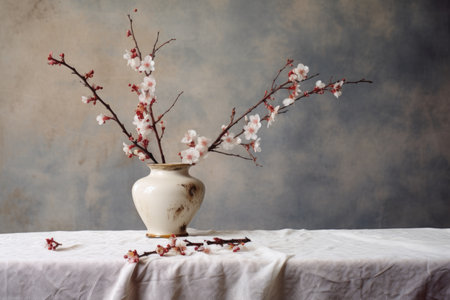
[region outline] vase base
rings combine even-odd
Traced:
[[[183,233],[177,234],[156,234],[146,233],[146,236],[149,238],[169,238],[173,236],[178,237],[185,237],[190,235],[186,232]]]

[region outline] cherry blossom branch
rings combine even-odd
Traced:
[[[269,99],[277,92],[285,87],[291,83],[289,80],[281,84],[274,88],[274,84],[277,79],[282,71],[286,68],[292,64],[292,60],[287,60],[286,64],[281,68],[273,79],[270,91],[266,91],[264,97],[261,98],[256,104],[249,108],[246,112],[236,119],[233,118],[234,121],[231,121],[222,131],[219,135],[208,148],[208,151],[211,151],[219,146],[222,138],[228,131],[231,128],[247,115],[255,109],[260,105]],[[312,75],[315,76],[317,75]]]
[[[133,138],[132,134],[128,132],[124,125],[119,119],[117,115],[108,103],[107,103],[98,95],[97,90],[102,89],[102,87],[92,85],[88,82],[88,78],[92,77],[93,71],[90,72],[83,76],[78,72],[76,68],[68,64],[65,60],[64,54],[60,54],[61,60],[54,58],[50,52],[48,59],[50,65],[62,65],[71,70],[73,74],[80,78],[82,82],[86,87],[90,89],[94,96],[94,103],[98,101],[110,112],[112,116],[110,119],[114,120],[118,124],[122,131],[134,145],[145,153],[155,164],[157,161],[151,152],[142,146]]]
[[[240,247],[251,241],[250,239],[246,237],[241,239],[223,239],[216,237],[213,238],[213,240],[204,240],[204,242],[192,242],[186,239],[184,240],[178,240],[174,235],[169,239],[169,243],[165,246],[157,245],[155,250],[145,252],[138,254],[136,250],[129,250],[125,256],[123,257],[131,263],[139,263],[140,258],[148,256],[155,254],[162,256],[170,252],[176,254],[185,255],[186,253],[187,247],[194,247],[194,250],[198,252],[210,253],[208,246],[213,245],[218,245],[222,247],[226,245],[230,247],[233,252],[237,252],[241,250]]]
[[[346,81],[345,79],[332,82],[328,83],[324,88],[319,88],[315,87],[315,88],[309,91],[305,92],[293,100],[295,102],[303,98],[308,97],[313,94],[322,94],[326,91],[332,91],[334,85],[342,81],[343,81],[342,85],[350,84],[367,83],[373,83],[373,81],[367,80],[363,78],[362,79],[355,81]],[[284,106],[279,109],[279,113],[283,113],[287,111],[287,107],[291,106],[293,103],[290,104],[285,106]],[[261,119],[266,120],[267,120],[268,115],[267,115]]]

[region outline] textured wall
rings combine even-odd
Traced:
[[[241,112],[262,96],[279,67],[290,57],[305,64],[325,82],[331,78],[372,79],[374,84],[347,87],[338,101],[331,94],[308,98],[280,117],[270,129],[262,129],[261,168],[238,159],[212,154],[190,172],[205,182],[208,190],[203,206],[191,225],[198,228],[374,228],[387,227],[450,226],[450,162],[449,9],[448,1],[395,1],[213,1],[24,1],[2,0],[0,6],[0,232],[97,229],[144,229],[132,203],[130,190],[134,181],[148,173],[147,166],[123,156],[122,141],[126,141],[114,123],[98,127],[94,118],[103,109],[82,104],[79,97],[89,94],[67,70],[46,65],[49,51],[66,53],[66,59],[84,71],[95,69],[95,82],[106,87],[102,92],[130,129],[136,98],[128,90],[128,82],[138,82],[137,75],[127,67],[122,55],[132,44],[124,35],[129,23],[125,15],[136,8],[135,27],[141,48],[151,50],[157,30],[163,40],[173,37],[178,40],[164,48],[157,58],[157,93],[161,110],[168,106],[179,91],[184,91],[183,97],[168,117],[165,145],[171,159],[183,148],[179,141],[186,130],[192,128],[207,136],[216,136],[234,106]]]

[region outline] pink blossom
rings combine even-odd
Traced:
[[[319,81],[316,81],[315,86],[316,88],[321,89],[325,88],[326,85],[321,80],[317,80]]]
[[[275,117],[278,113],[279,107],[281,106],[277,106],[274,108],[271,107],[269,108],[271,112],[269,117],[268,120],[267,127],[268,129],[270,125],[275,121]]]
[[[125,143],[123,143],[123,150],[128,157],[130,158],[134,155],[133,154],[131,151],[132,148],[136,146],[134,145],[129,145]]]
[[[289,97],[285,99],[284,99],[282,103],[283,103],[284,106],[288,106],[295,102],[295,100],[293,98]]]
[[[203,246],[199,246],[195,248],[196,251],[206,253],[204,254],[209,254],[211,253],[211,249],[210,247],[206,245],[201,245]]]
[[[163,256],[167,251],[168,250],[160,245],[157,245],[156,250],[155,250],[158,255]]]
[[[254,125],[256,129],[259,129],[261,127],[260,118],[259,114],[254,114],[256,115],[251,115],[249,116],[250,124]]]
[[[136,156],[138,156],[138,157],[141,161],[145,161],[145,160],[149,159],[148,155],[143,152],[140,150],[136,150],[138,149],[134,150],[133,154]]]
[[[97,121],[99,125],[103,125],[106,121],[111,119],[111,117],[105,116],[105,115],[101,113],[102,114],[99,114],[96,118]]]
[[[187,248],[186,244],[183,240],[177,239],[175,241],[175,247],[173,249],[177,252],[182,255],[185,255],[185,252]]]
[[[126,51],[124,55],[123,54],[123,58],[127,60],[127,65],[129,66],[136,71],[137,71],[140,65],[140,60],[135,51],[133,52],[134,49],[132,49],[132,52],[125,50]]]
[[[203,136],[197,138],[197,145],[203,148],[208,148],[209,144],[211,141],[210,139]]]
[[[142,71],[148,73],[155,70],[154,65],[155,63],[150,55],[147,55],[142,61],[140,67],[139,66],[139,71]]]
[[[143,138],[147,137],[151,132],[152,129],[150,117],[148,114],[143,114],[143,117],[141,118],[137,115],[134,116],[134,120],[133,123],[136,127],[137,132],[142,135]]]
[[[342,81],[337,82],[334,84],[332,89],[331,90],[331,91],[336,98],[337,98],[342,95],[342,87],[344,83],[344,80],[340,80]]]
[[[307,78],[307,74],[309,71],[309,67],[302,64],[298,64],[296,68],[292,70],[294,74],[296,74],[298,78],[299,81],[303,80]]]
[[[136,250],[132,251],[130,249],[125,256],[124,254],[124,258],[128,260],[129,263],[138,263],[139,261],[139,256]]]
[[[226,133],[222,138],[222,147],[226,150],[231,150],[235,147],[234,146],[241,144],[241,139],[238,137],[235,138],[233,133]]]
[[[187,149],[182,151],[181,152],[180,154],[182,158],[182,163],[193,164],[199,161],[200,156],[200,152],[196,149],[193,147],[191,147]]]
[[[256,140],[251,143],[252,149],[253,147],[254,152],[261,152],[260,143],[260,138],[257,138]]]
[[[253,139],[254,140],[258,139],[256,134],[258,130],[258,128],[254,123],[248,122],[244,127],[244,135],[247,140]]]
[[[143,91],[139,96],[139,101],[142,103],[146,104],[150,104],[151,101],[153,97],[149,91]]]
[[[149,93],[153,96],[155,92],[156,82],[155,78],[151,75],[144,77],[144,79],[142,83],[140,85],[142,91],[149,91]]]
[[[196,131],[191,129],[186,132],[184,137],[182,138],[181,143],[183,143],[189,145],[195,141],[193,140],[197,135]]]
[[[200,156],[200,157],[205,158],[208,151],[209,143],[210,145],[211,141],[210,139],[203,136],[197,138],[197,145],[196,143],[195,149],[199,152]]]

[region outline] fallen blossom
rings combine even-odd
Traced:
[[[54,250],[52,251],[56,250],[56,248],[62,245],[62,244],[55,241],[53,237],[51,238],[46,238],[46,240],[45,247],[49,250]]]
[[[128,260],[129,263],[138,263],[139,261],[139,256],[136,250],[132,251],[130,249],[125,256],[124,254],[124,258]]]

